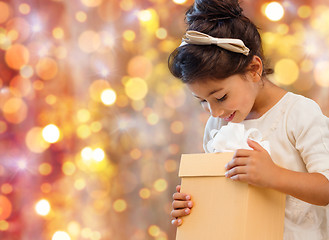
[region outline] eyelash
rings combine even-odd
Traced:
[[[218,99],[215,99],[219,102],[224,102],[226,99],[227,98],[227,94],[225,94],[222,98]],[[207,102],[206,100],[201,100],[200,102],[201,104]]]

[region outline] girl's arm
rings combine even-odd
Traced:
[[[247,150],[241,149],[237,150],[232,160],[227,164],[226,168],[227,170],[226,177],[236,180],[246,182],[253,185],[270,188],[274,189],[292,196],[309,203],[324,206],[329,204],[329,181],[325,176],[319,173],[311,173],[297,172],[282,168],[274,164],[268,152],[257,143],[249,139],[248,140],[248,144],[254,150]]]

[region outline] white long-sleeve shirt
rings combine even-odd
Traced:
[[[281,100],[263,115],[257,119],[246,120],[242,122],[247,130],[251,128],[256,128],[261,131],[264,140],[269,141],[272,160],[281,167],[295,171],[312,173],[317,172],[323,174],[329,181],[329,118],[322,114],[320,107],[312,100],[302,96],[288,92]],[[328,207],[323,207],[309,204],[291,196],[287,196],[285,216],[285,225],[284,240],[329,240],[329,212]],[[212,151],[207,148],[207,143],[211,140],[210,133],[211,129],[219,129],[228,123],[219,118],[210,117],[206,125],[203,144],[206,152]]]

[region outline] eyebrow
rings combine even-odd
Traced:
[[[221,89],[217,89],[210,92],[207,97],[208,97],[217,92],[223,90],[223,88],[219,88]],[[192,94],[193,96],[199,99],[203,99],[193,93]]]

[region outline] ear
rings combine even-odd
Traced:
[[[263,69],[263,64],[261,58],[255,55],[252,60],[250,64],[249,65],[250,73],[252,76],[254,81],[257,82],[261,80]]]

